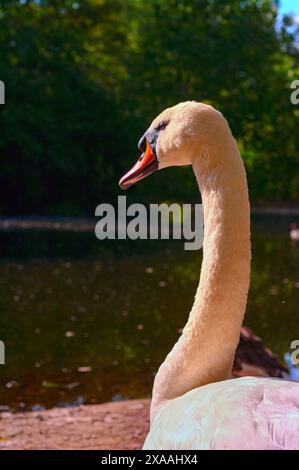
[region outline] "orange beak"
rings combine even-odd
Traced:
[[[128,189],[132,185],[136,183],[144,178],[153,172],[158,169],[158,160],[155,154],[152,150],[147,141],[146,144],[146,150],[141,156],[133,167],[120,179],[119,183],[120,189]]]

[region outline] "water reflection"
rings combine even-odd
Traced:
[[[0,246],[4,255],[0,267],[0,337],[6,344],[6,365],[1,367],[0,392],[0,405],[18,410],[54,406],[74,405],[146,396],[150,394],[154,373],[176,339],[191,307],[200,271],[201,252],[184,252],[181,242],[98,242],[93,233],[43,232],[27,232],[1,233]],[[299,245],[291,242],[288,232],[288,218],[258,217],[254,222],[252,280],[248,304],[246,322],[282,359],[292,340],[299,337]]]

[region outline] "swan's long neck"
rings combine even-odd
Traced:
[[[204,209],[204,232],[203,259],[199,284],[192,309],[182,335],[159,369],[155,379],[152,404],[152,418],[163,403],[169,400],[180,396],[190,390],[203,385],[229,378],[232,368],[235,351],[239,341],[240,329],[243,320],[246,304],[249,283],[250,267],[250,213],[246,177],[244,167],[236,144],[228,128],[221,145],[214,143],[205,148],[207,152],[222,153],[214,169],[205,172],[202,167],[202,157],[195,158],[193,168],[201,191]]]

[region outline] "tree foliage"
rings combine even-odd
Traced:
[[[299,76],[298,29],[292,18],[277,19],[278,2],[274,0],[128,0],[52,0],[26,1],[0,1],[0,78],[6,84],[6,104],[1,106],[0,163],[1,214],[26,213],[92,214],[97,203],[114,199],[118,193],[117,181],[121,173],[136,158],[136,143],[153,117],[166,107],[189,98],[210,103],[219,108],[228,119],[241,148],[247,168],[252,199],[266,201],[297,200],[299,195],[299,155],[298,128],[299,108],[290,103],[290,83]],[[158,177],[154,175],[135,189],[133,194],[144,200],[196,198],[191,171],[178,172],[174,169]]]

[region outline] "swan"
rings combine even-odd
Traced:
[[[290,238],[294,241],[299,241],[299,229],[296,223],[291,223],[290,226]]]
[[[144,449],[191,449],[299,449],[299,384],[286,380],[252,377],[230,378],[236,348],[238,343],[246,305],[249,284],[251,251],[250,242],[250,210],[245,170],[239,151],[228,124],[222,114],[210,105],[189,101],[164,110],[152,123],[137,145],[143,153],[133,168],[122,177],[119,184],[122,189],[126,189],[157,169],[173,166],[192,165],[201,192],[204,210],[204,230],[203,257],[199,284],[188,320],[179,339],[160,367],[155,377],[152,395],[150,418],[150,430],[144,444]]]
[[[267,377],[288,378],[294,367],[294,365],[287,367],[280,363],[280,362],[270,348],[264,345],[261,339],[252,332],[250,328],[242,326],[240,334],[240,340],[236,350],[232,372],[232,377],[254,376],[259,377]]]

